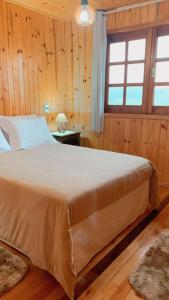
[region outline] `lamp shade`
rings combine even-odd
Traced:
[[[68,121],[64,113],[59,113],[56,118],[56,123],[67,123]]]
[[[88,5],[88,1],[86,0],[82,0],[81,3],[80,7],[77,9],[75,17],[77,22],[80,26],[88,26],[92,24],[93,24],[95,16],[95,12],[94,12],[93,8],[92,8]]]

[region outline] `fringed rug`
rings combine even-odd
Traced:
[[[169,300],[169,230],[165,230],[164,232],[160,234],[158,238],[146,253],[140,263],[137,269],[130,275],[129,280],[130,285],[134,289],[136,293],[144,299],[149,300]]]
[[[27,264],[25,263],[23,259],[18,256],[13,254],[5,249],[1,247],[0,248],[0,296],[7,292],[9,290],[17,284],[24,276],[28,268]]]

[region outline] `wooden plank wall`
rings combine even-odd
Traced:
[[[34,12],[18,6],[13,5],[1,0],[0,3],[0,114],[9,115],[36,113],[39,114],[43,113],[43,106],[45,102],[49,103],[53,113],[49,115],[50,127],[55,128],[53,120],[57,112],[65,111],[69,119],[69,127],[82,130],[82,145],[87,146],[139,155],[149,158],[153,161],[158,171],[160,182],[169,185],[169,117],[164,118],[160,117],[135,116],[105,115],[105,129],[103,134],[93,134],[90,129],[91,85],[92,43],[92,27],[85,29],[77,26],[74,22],[63,22]],[[164,22],[169,19],[169,0],[164,3],[136,9],[130,11],[109,16],[108,21],[108,31],[118,30],[136,25],[157,22]]]
[[[79,28],[73,23],[72,30],[72,48],[65,50],[69,55],[72,50],[72,62],[70,58],[71,67],[69,66],[70,77],[72,75],[73,88],[71,87],[65,109],[70,120],[70,126],[83,131],[82,145],[87,146],[114,151],[122,152],[142,156],[151,160],[154,164],[158,171],[160,182],[169,186],[169,117],[143,116],[136,115],[136,116],[127,115],[123,116],[119,115],[105,115],[105,128],[103,134],[95,134],[90,131],[91,80],[92,46],[92,32],[91,28],[85,29]],[[109,32],[126,29],[135,26],[154,23],[164,22],[169,19],[169,0],[163,3],[135,9],[128,12],[122,12],[109,16],[107,28]],[[73,90],[72,97],[70,96]]]
[[[38,114],[43,113],[43,105],[47,102],[53,112],[62,111],[64,110],[65,91],[62,87],[65,85],[63,73],[64,66],[62,59],[63,44],[62,41],[64,22],[57,21],[51,18],[1,0],[0,3],[0,115],[14,115],[35,113]]]

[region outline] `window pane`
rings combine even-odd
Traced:
[[[146,43],[146,39],[141,39],[139,40],[129,41],[128,50],[128,59],[129,61],[134,60],[141,60],[145,59],[145,53]]]
[[[117,43],[114,43],[110,44],[110,62],[120,62],[125,61],[125,56],[126,42],[121,42]]]
[[[155,81],[158,82],[169,82],[169,62],[159,62],[157,63],[156,64],[156,72]]]
[[[157,86],[159,87],[155,87],[154,94],[154,106],[169,106],[169,86]]]
[[[109,84],[119,84],[124,83],[124,65],[118,65],[116,66],[110,66],[109,71]]]
[[[126,105],[139,106],[143,105],[142,104],[143,91],[143,87],[137,86],[139,87],[127,87],[126,96]]]
[[[124,88],[122,87],[111,87],[109,88],[108,103],[110,105],[123,105],[123,96]]]
[[[130,64],[128,65],[127,78],[127,83],[143,83],[144,79],[144,63],[139,63],[141,64]]]
[[[157,38],[157,58],[162,58],[169,57],[169,35],[165,36],[162,36]]]

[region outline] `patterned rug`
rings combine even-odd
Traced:
[[[144,299],[149,300],[169,300],[169,230],[165,230],[164,232],[160,234],[158,238],[146,253],[140,263],[137,269],[130,275],[129,280],[130,285],[134,289],[136,293]]]
[[[10,289],[16,285],[24,276],[28,268],[27,264],[25,263],[23,259],[18,256],[13,254],[7,250],[1,247],[0,248],[0,296],[5,293]]]

